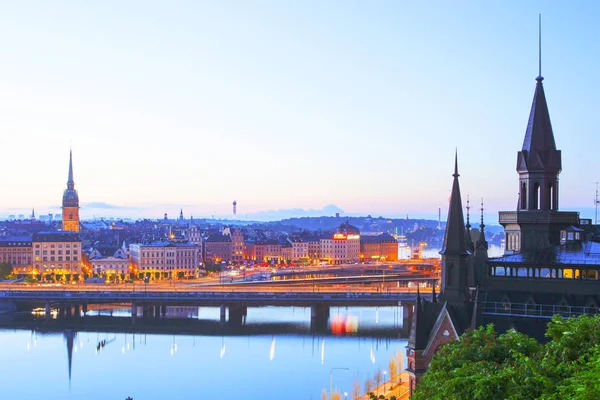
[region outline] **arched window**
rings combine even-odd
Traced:
[[[556,206],[555,203],[555,191],[554,184],[552,183],[549,184],[548,193],[548,205],[550,210],[554,210]]]
[[[521,202],[521,209],[527,209],[527,186],[525,182],[523,182],[521,186],[520,198]]]
[[[527,269],[525,268],[518,268],[517,271],[517,276],[520,277],[527,277]]]
[[[540,187],[539,183],[536,182],[534,185],[533,190],[532,209],[540,209]]]

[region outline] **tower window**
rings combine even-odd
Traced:
[[[520,197],[521,203],[521,209],[526,209],[527,207],[527,186],[525,182],[523,182],[521,186],[521,199]]]

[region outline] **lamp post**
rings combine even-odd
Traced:
[[[331,399],[332,393],[332,374],[334,370],[343,370],[348,371],[349,369],[350,368],[340,367],[332,367],[330,370],[330,388],[329,395]]]

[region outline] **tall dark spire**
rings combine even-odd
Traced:
[[[467,249],[472,252],[473,252],[474,248],[474,245],[471,236],[470,212],[471,207],[470,204],[469,195],[467,195],[466,217],[466,223],[465,227],[466,231],[466,235],[465,240],[466,238]]]
[[[72,162],[72,149],[70,149],[69,171],[68,176],[68,180],[67,185],[69,189],[74,189],[73,169]]]
[[[481,217],[480,230],[480,234],[476,244],[476,248],[479,252],[479,250],[483,250],[487,251],[488,247],[488,244],[485,238],[485,233],[484,229],[485,227],[484,220],[484,216],[483,214],[484,210],[483,201],[483,197],[481,200]]]
[[[541,14],[539,14],[539,54],[537,82],[525,136],[522,149],[518,156],[518,161],[517,170],[520,172],[525,170],[529,171],[550,172],[559,173],[561,169],[561,156],[560,151],[557,151],[542,81],[544,80],[541,70]]]
[[[461,196],[458,177],[459,177],[458,170],[457,153],[455,153],[455,170],[453,176],[454,178],[452,188],[448,215],[442,250],[440,252],[441,255],[469,255],[470,253],[467,248],[466,235]]]

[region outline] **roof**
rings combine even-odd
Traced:
[[[457,155],[455,155],[455,170],[453,176],[454,178],[451,192],[451,196],[448,215],[445,232],[443,247],[439,254],[446,255],[469,255],[470,253],[467,247],[465,223],[464,220],[459,182],[458,177],[459,177],[458,170]]]
[[[32,243],[32,238],[29,236],[7,236],[5,237],[0,237],[0,247],[31,247]]]
[[[396,239],[392,236],[388,234],[382,234],[378,235],[374,235],[368,236],[370,235],[361,236],[360,240],[362,244],[379,243],[398,243]]]
[[[204,241],[209,242],[231,242],[231,239],[229,235],[224,235],[220,233],[213,233]]]
[[[496,264],[528,264],[551,265],[559,265],[563,264],[572,265],[584,265],[600,267],[600,243],[588,241],[578,243],[569,243],[561,245],[553,245],[546,248],[513,254],[490,259],[489,262]]]
[[[517,171],[538,171],[558,173],[562,169],[561,160],[561,152],[556,147],[548,109],[542,82],[543,77],[538,77],[528,123],[522,149],[518,154],[517,167]]]
[[[66,231],[57,231],[55,232],[42,232],[34,233],[31,240],[33,242],[82,242],[78,234],[74,232]]]

